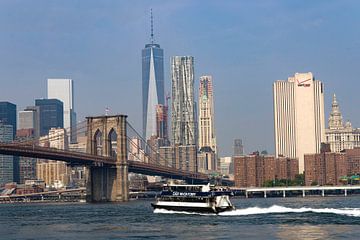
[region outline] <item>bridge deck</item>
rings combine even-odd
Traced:
[[[0,154],[35,158],[42,159],[62,161],[75,165],[100,166],[106,165],[111,167],[117,165],[116,159],[112,157],[101,156],[84,153],[63,150],[32,145],[21,145],[13,143],[0,143]],[[156,176],[160,176],[177,179],[200,181],[208,181],[208,176],[205,174],[190,172],[185,171],[157,164],[144,163],[144,162],[128,160],[127,163],[130,172]]]

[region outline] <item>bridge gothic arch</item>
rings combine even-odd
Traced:
[[[118,136],[115,129],[114,131],[114,128],[111,128],[110,132],[109,130],[108,141],[108,150],[109,156],[116,158],[117,156],[117,136]]]
[[[94,146],[93,145],[94,150],[94,154],[97,155],[101,156],[103,155],[103,151],[102,142],[103,141],[102,132],[101,133],[100,129],[97,129],[94,134],[92,143]]]

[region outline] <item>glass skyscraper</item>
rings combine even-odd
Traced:
[[[76,128],[76,114],[74,108],[74,88],[72,79],[48,79],[47,84],[48,95],[48,99],[60,99],[63,103],[64,116],[63,118],[64,124],[64,128],[66,129],[69,136],[69,143],[77,143]]]
[[[13,126],[13,130],[12,128],[13,134],[13,138],[15,138],[17,126],[16,109],[16,105],[9,102],[0,102],[0,122],[2,122],[4,124]]]
[[[143,136],[147,141],[152,136],[156,135],[156,108],[158,104],[164,104],[164,78],[163,49],[161,49],[159,44],[154,43],[153,33],[153,29],[151,26],[151,43],[145,45],[145,47],[142,51],[142,90],[143,120]],[[152,20],[151,25],[152,27]]]
[[[35,101],[35,105],[39,107],[40,111],[40,136],[43,136],[48,134],[50,129],[53,128],[63,128],[64,126],[63,115],[63,102],[57,99],[36,99]]]

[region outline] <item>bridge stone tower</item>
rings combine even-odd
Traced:
[[[127,116],[123,115],[115,115],[113,116],[107,116],[87,117],[87,153],[95,155],[110,157],[114,157],[115,166],[108,166],[104,164],[98,164],[89,167],[87,178],[87,201],[94,202],[98,202],[109,201],[113,202],[128,201],[128,175],[127,152],[127,143],[126,120]]]

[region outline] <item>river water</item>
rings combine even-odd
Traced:
[[[254,198],[250,199],[236,198],[231,199],[237,210],[219,215],[178,213],[167,211],[159,211],[155,213],[150,206],[151,200],[139,200],[116,204],[98,204],[76,203],[47,204],[33,203],[0,204],[0,239],[240,239],[360,239],[360,196],[350,196],[346,197],[317,197],[295,198]]]

